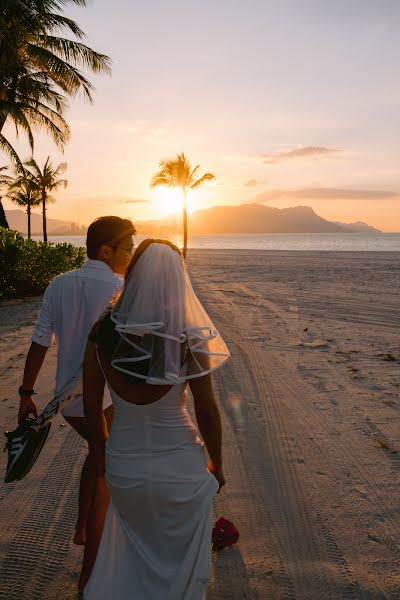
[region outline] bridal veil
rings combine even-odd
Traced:
[[[111,318],[119,337],[112,353],[111,364],[116,370],[151,384],[174,384],[207,374],[223,365],[230,355],[225,343],[193,290],[184,260],[180,254],[168,245],[160,243],[152,243],[145,250],[127,277],[122,295],[112,311]]]

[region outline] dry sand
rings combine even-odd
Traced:
[[[231,349],[232,361],[215,375],[215,385],[220,404],[224,431],[224,456],[227,485],[215,501],[215,517],[222,514],[236,523],[241,535],[238,545],[214,555],[208,600],[245,599],[273,600],[374,599],[400,599],[400,368],[400,253],[327,253],[244,251],[191,251],[189,261],[194,286]],[[33,470],[24,481],[1,487],[0,598],[10,600],[73,600],[81,552],[70,543],[75,518],[79,471],[86,450],[78,437],[56,417],[49,440]],[[0,365],[1,371],[0,416],[2,429],[14,427],[19,383],[39,299],[0,304]],[[38,384],[40,405],[50,398],[55,355],[53,351]],[[0,467],[4,473],[6,454]]]

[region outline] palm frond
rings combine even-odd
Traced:
[[[87,6],[88,0],[51,0],[52,5],[57,9],[60,9],[63,5],[67,5],[69,3],[75,4],[79,6],[83,7]]]
[[[92,96],[93,86],[78,69],[70,65],[50,51],[43,47],[32,44],[27,44],[26,50],[32,63],[40,70],[48,73],[48,78],[61,88],[64,92],[73,97],[75,97],[81,90],[88,101],[92,102]]]
[[[155,174],[151,180],[150,184],[150,188],[154,188],[158,186],[163,186],[174,187],[174,182],[171,178],[160,173],[156,174]]]
[[[41,170],[36,161],[32,156],[31,158],[26,161],[25,162],[25,166],[28,167],[28,170],[26,169],[22,166],[27,177],[33,178],[36,179],[41,178],[42,174]]]
[[[12,177],[6,174],[8,170],[8,166],[3,166],[1,167],[0,168],[0,188],[11,185],[13,181]]]
[[[64,174],[67,169],[67,162],[63,162],[58,165],[57,168],[54,169],[53,174],[54,178],[56,178],[63,174]]]
[[[54,122],[54,124],[62,130],[66,130],[65,131],[66,136],[69,136],[70,129],[68,124],[60,113],[56,110],[52,108],[40,101],[38,101],[33,98],[26,97],[23,102],[20,103],[20,105],[23,110],[27,109],[39,111]]]
[[[76,22],[69,18],[59,14],[53,13],[48,13],[46,21],[46,28],[48,32],[58,29],[63,28],[67,29],[77,37],[81,39],[85,37],[85,35],[83,31]]]
[[[54,85],[52,81],[49,81],[48,72],[38,72],[34,74],[27,73],[20,77],[18,83],[18,87],[16,91],[15,99],[18,101],[28,101],[28,97],[30,102],[45,102],[53,108],[59,113],[62,114],[68,105],[66,97],[60,94],[54,89]]]
[[[27,202],[26,197],[21,193],[23,192],[17,192],[13,193],[8,193],[4,196],[12,202],[20,206],[26,206]]]
[[[21,168],[23,168],[22,162],[21,161],[16,151],[15,150],[2,133],[0,133],[0,149],[4,151],[9,157],[13,163],[17,165]]]
[[[196,179],[195,178],[196,173],[200,167],[200,165],[197,165],[190,173],[189,177],[188,178],[188,183],[187,181],[189,188],[193,182],[194,183]]]
[[[27,168],[26,172],[26,176],[37,188],[41,190],[42,194],[44,193],[47,201],[48,192],[55,191],[61,187],[67,188],[68,183],[68,179],[58,179],[59,176],[64,173],[67,167],[67,163],[60,163],[55,169],[50,161],[50,156],[48,156],[42,170],[39,166],[34,158],[29,159],[25,164]]]
[[[32,207],[40,206],[41,200],[36,189],[30,185],[25,183],[23,179],[19,182],[16,182],[15,185],[12,185],[6,195],[6,198],[17,204],[21,206],[27,206],[28,204]]]
[[[100,72],[111,73],[111,60],[108,56],[99,53],[81,43],[76,41],[48,35],[41,35],[39,38],[40,46],[52,52],[57,54],[58,57],[67,62],[77,66],[82,66],[88,68],[94,72]]]
[[[34,147],[34,139],[32,131],[31,126],[21,106],[15,103],[9,103],[8,108],[8,116],[12,119],[15,126],[17,139],[19,136],[19,127],[26,133],[29,143],[32,152]]]
[[[58,123],[43,112],[28,105],[25,105],[23,109],[34,127],[43,129],[51,135],[56,145],[61,147],[69,140],[69,128],[65,121],[59,116]]]
[[[194,190],[196,189],[205,183],[211,181],[215,180],[215,175],[212,173],[206,173],[196,181],[190,186],[190,189]]]
[[[42,22],[42,17],[36,9],[40,6],[33,7],[34,9],[27,3],[20,0],[4,2],[3,0],[0,13],[1,29],[5,36],[16,31],[35,31],[44,30],[45,28]]]
[[[63,187],[65,190],[68,186],[68,182],[69,183],[67,179],[60,179],[56,181],[47,189],[53,190],[51,191],[56,191],[60,188]],[[54,202],[56,201],[54,198]]]
[[[193,169],[190,160],[182,153],[176,155],[176,159],[166,160],[160,161],[159,165],[160,169],[153,177],[150,184],[150,187],[154,187],[158,185],[167,185],[171,187],[179,187],[183,189],[195,189],[206,182],[214,180],[216,176],[212,173],[206,173],[197,180],[196,177],[200,165],[196,165]]]

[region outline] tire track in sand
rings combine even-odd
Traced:
[[[313,566],[318,568],[307,579],[314,591],[317,580],[319,589],[314,597],[360,598],[384,597],[389,590],[392,598],[396,598],[398,587],[395,581],[379,585],[373,580],[371,592],[363,591],[355,581],[354,571],[331,530],[326,523],[326,517],[313,505],[309,506],[310,499],[304,492],[304,483],[295,474],[301,467],[292,468],[287,462],[291,455],[291,445],[284,445],[285,439],[293,438],[293,432],[300,442],[307,438],[302,430],[296,431],[287,427],[291,414],[300,423],[309,420],[331,438],[331,449],[335,450],[335,460],[343,462],[362,480],[365,475],[360,456],[352,457],[350,451],[338,452],[337,430],[331,426],[315,411],[309,396],[304,397],[304,390],[300,391],[298,377],[292,372],[282,377],[282,367],[272,353],[267,354],[250,341],[241,342],[254,319],[257,301],[249,309],[250,314],[244,315],[243,298],[237,311],[230,295],[228,305],[222,294],[207,290],[207,299],[214,298],[208,305],[210,312],[222,325],[235,323],[238,335],[231,335],[231,340],[237,347],[243,362],[247,364],[247,371],[255,375],[252,396],[257,398],[258,405],[263,407],[266,423],[271,425],[267,432],[277,450],[271,454],[275,471],[275,515],[288,531],[293,513],[299,516],[297,529],[291,531],[291,539],[284,538],[284,544],[291,550],[288,562],[301,564],[302,554],[305,561],[312,557]],[[312,443],[314,457],[320,460],[324,454],[316,443]],[[295,597],[311,598],[309,590],[307,594],[301,585],[297,589]],[[322,465],[335,483],[334,473],[325,457]],[[299,573],[292,567],[291,577],[297,582],[304,578],[304,572]],[[354,493],[351,498],[361,512],[366,509]],[[337,572],[335,581],[340,584],[332,588],[332,565]],[[282,509],[282,498],[295,497]],[[278,399],[273,389],[277,387],[282,389]],[[306,532],[312,527],[315,531],[315,535]],[[325,574],[321,563],[326,564]],[[329,487],[334,494],[334,485]],[[287,415],[281,411],[286,407]],[[288,420],[281,416],[290,416]],[[292,385],[287,384],[292,378]]]
[[[35,495],[29,498],[29,509],[19,520],[17,514],[12,526],[12,535],[3,551],[5,555],[0,572],[0,598],[7,600],[71,600],[76,598],[76,587],[82,550],[71,544],[74,529],[79,479],[79,469],[76,464],[83,442],[72,430],[67,432],[57,453],[48,466]]]

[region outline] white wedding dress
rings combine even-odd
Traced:
[[[112,494],[96,562],[84,592],[84,600],[200,600],[205,597],[211,562],[211,504],[218,487],[216,479],[207,469],[204,447],[186,409],[187,397],[186,383],[174,385],[167,394],[157,402],[146,406],[134,405],[123,400],[110,388],[115,410],[115,414],[109,438],[106,445],[106,482]]]

